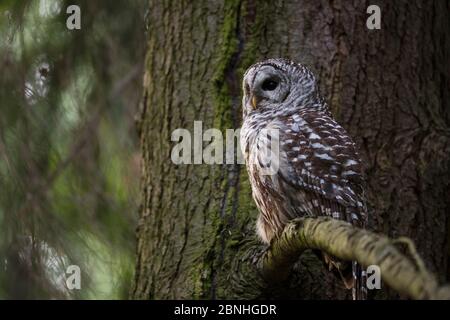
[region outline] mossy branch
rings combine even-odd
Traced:
[[[396,245],[399,241],[390,239],[385,236],[376,234],[369,231],[353,227],[350,223],[324,217],[317,218],[300,218],[287,225],[281,237],[273,242],[261,261],[263,273],[266,279],[272,279],[281,280],[287,277],[293,264],[297,261],[300,254],[307,249],[318,249],[341,259],[351,261],[358,261],[362,266],[376,265],[380,268],[382,280],[391,288],[402,294],[414,299],[450,299],[450,285],[439,286],[435,276],[426,270],[420,258],[416,253],[411,241],[400,240],[407,244],[411,253],[411,258],[400,252]]]

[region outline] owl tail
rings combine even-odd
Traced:
[[[353,300],[366,300],[367,298],[367,291],[366,282],[367,278],[365,270],[362,267],[358,262],[354,261],[352,263],[352,267],[353,285],[352,290]]]

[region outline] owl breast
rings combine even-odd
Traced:
[[[257,220],[256,230],[261,239],[266,243],[270,243],[271,239],[281,232],[286,224],[301,213],[294,215],[292,213],[292,201],[288,195],[292,194],[296,191],[292,188],[281,179],[280,171],[285,169],[287,159],[284,151],[280,149],[274,151],[274,146],[282,147],[279,138],[279,133],[283,130],[285,130],[283,122],[275,120],[267,121],[254,120],[245,122],[241,130],[241,148],[244,155],[251,186],[252,186],[252,196],[260,213]]]

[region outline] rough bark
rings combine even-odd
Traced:
[[[243,71],[254,62],[269,57],[285,57],[308,64],[316,73],[335,116],[354,138],[361,151],[368,180],[368,194],[372,229],[391,237],[408,236],[414,241],[428,268],[439,276],[440,281],[448,281],[449,231],[450,131],[448,47],[449,5],[447,1],[377,1],[382,11],[382,30],[368,30],[365,26],[367,1],[234,1],[151,1],[148,15],[148,48],[142,108],[138,118],[143,159],[142,174],[142,203],[139,221],[135,283],[130,297],[138,299],[189,298],[308,298],[343,299],[351,296],[323,267],[314,255],[304,253],[285,282],[269,286],[254,275],[254,266],[245,262],[260,257],[261,247],[254,238],[254,225],[257,213],[252,200],[245,167],[238,165],[174,165],[170,159],[172,130],[182,127],[192,131],[194,119],[203,121],[204,130],[213,127],[223,129],[240,127],[240,83]],[[376,297],[397,297],[384,286]]]

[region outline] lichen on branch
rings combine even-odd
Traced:
[[[382,280],[391,288],[402,294],[414,299],[450,299],[450,286],[446,285],[440,287],[434,275],[424,268],[423,264],[410,243],[408,247],[411,251],[411,258],[401,252],[398,247],[398,241],[366,230],[357,228],[346,222],[324,217],[316,218],[302,218],[294,220],[286,226],[281,236],[271,243],[270,247],[260,261],[262,271],[265,279],[272,281],[283,280],[289,275],[291,268],[301,254],[308,249],[318,249],[341,259],[349,261],[358,261],[362,266],[376,265],[380,268]]]

